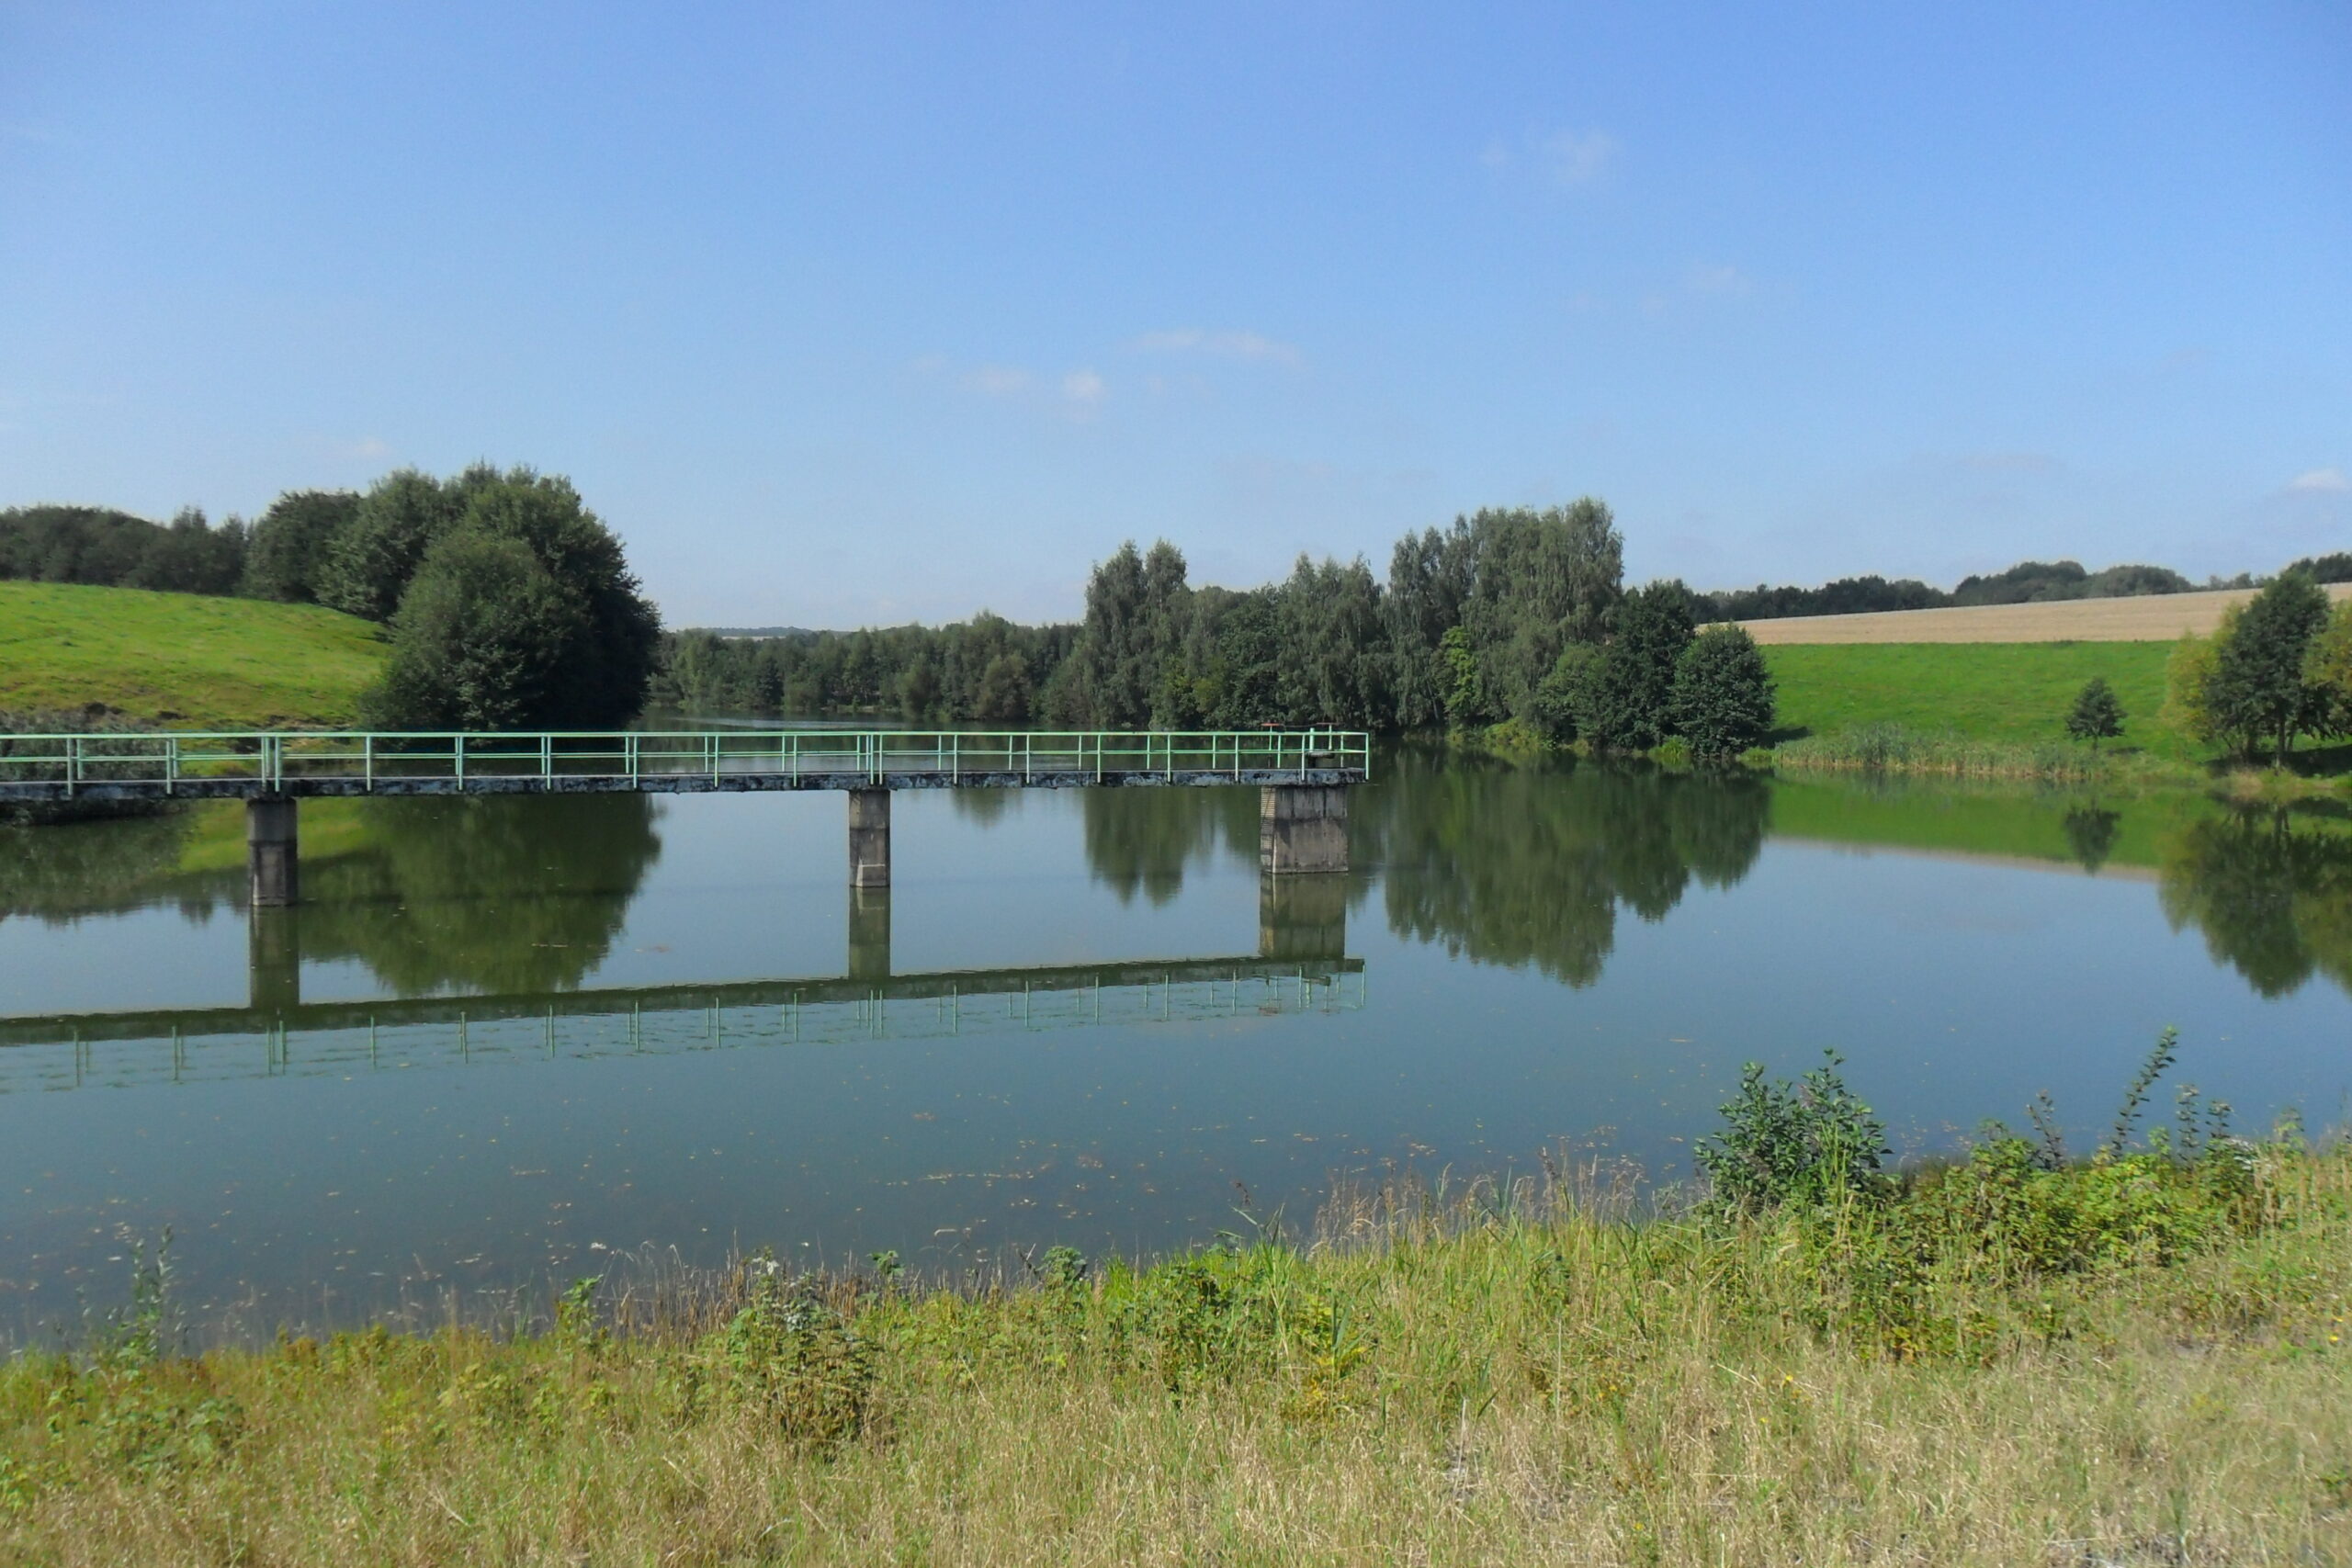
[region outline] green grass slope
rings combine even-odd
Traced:
[[[2123,744],[2172,759],[2194,755],[2192,743],[2160,726],[2157,716],[2164,699],[2165,668],[2175,643],[2085,642],[2081,643],[1781,645],[1762,649],[1777,683],[1781,733],[1827,736],[1868,723],[1893,723],[1931,734],[1951,734],[1973,740],[2022,744],[2064,740],[2064,720],[2082,685],[2094,676],[2106,676],[2128,714]]]
[[[317,606],[136,590],[0,581],[0,710],[68,710],[100,705],[131,718],[182,728],[329,727],[354,723],[359,692],[377,678],[387,649],[377,626]]]

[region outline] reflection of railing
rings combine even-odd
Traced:
[[[1365,996],[1363,961],[1340,958],[1288,963],[1239,958],[895,976],[876,981],[816,979],[574,992],[557,996],[486,997],[0,1019],[0,1092],[384,1070],[495,1061],[582,1059],[754,1046],[921,1039],[1290,1013],[1330,1013],[1362,1008]]]
[[[0,738],[0,797],[29,798],[396,794],[523,791],[808,789],[946,786],[1010,787],[1126,784],[1347,784],[1369,777],[1371,743],[1363,732],[1315,728],[1292,731],[1120,732],[812,730],[498,734],[296,732],[51,735]]]

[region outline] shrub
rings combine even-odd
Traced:
[[[708,1356],[732,1391],[771,1416],[786,1438],[820,1449],[833,1447],[856,1436],[864,1427],[876,1376],[873,1346],[825,1296],[816,1275],[789,1276],[770,1258],[749,1261],[749,1299],[708,1348]]]
[[[1830,1050],[1824,1064],[1792,1083],[1768,1080],[1762,1065],[1751,1062],[1743,1068],[1739,1094],[1721,1108],[1724,1127],[1695,1146],[1694,1156],[1708,1187],[1707,1208],[1720,1216],[1752,1215],[1785,1206],[1817,1207],[1851,1199],[1880,1200],[1894,1190],[1882,1164],[1887,1153],[1883,1125],[1844,1083],[1838,1070],[1843,1059]]]
[[[1719,625],[1699,634],[1679,655],[1676,663],[1671,700],[1673,722],[1696,755],[1718,759],[1741,752],[1767,737],[1775,720],[1774,685],[1760,650],[1744,627]]]

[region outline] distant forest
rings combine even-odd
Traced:
[[[2054,562],[2025,561],[1999,573],[1965,578],[1949,593],[1915,580],[1889,580],[1874,575],[1838,580],[1815,589],[1791,585],[1714,592],[1695,595],[1711,619],[1747,620],[2146,595],[2258,586],[2250,573],[2197,583],[2167,567],[2119,564],[2093,573],[2071,559]],[[2298,561],[2286,570],[2307,571],[2321,582],[2352,581],[2352,555],[2337,554]]]
[[[1514,722],[1548,739],[1611,730],[1628,739],[1675,733],[1660,673],[1645,694],[1609,694],[1611,657],[1636,627],[1665,641],[1652,666],[1664,670],[1698,624],[1781,616],[2182,592],[2199,586],[2166,568],[2030,562],[1943,591],[1871,576],[1825,585],[1693,593],[1672,582],[1628,593],[1623,582],[1622,539],[1606,505],[1589,499],[1547,511],[1492,509],[1397,540],[1383,580],[1363,562],[1299,559],[1287,580],[1247,591],[1190,584],[1182,554],[1163,540],[1144,552],[1130,542],[1093,571],[1080,623],[1025,627],[988,613],[945,626],[745,636],[695,629],[667,636],[654,700],[684,710],[823,716],[892,715],[921,722],[1177,728],[1326,723],[1393,731]],[[2352,581],[2352,555],[2294,563],[2323,581]],[[2208,586],[2252,586],[2252,577]]]

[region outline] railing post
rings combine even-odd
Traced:
[[[461,791],[465,781],[465,738],[463,734],[452,736],[453,744],[454,780]]]

